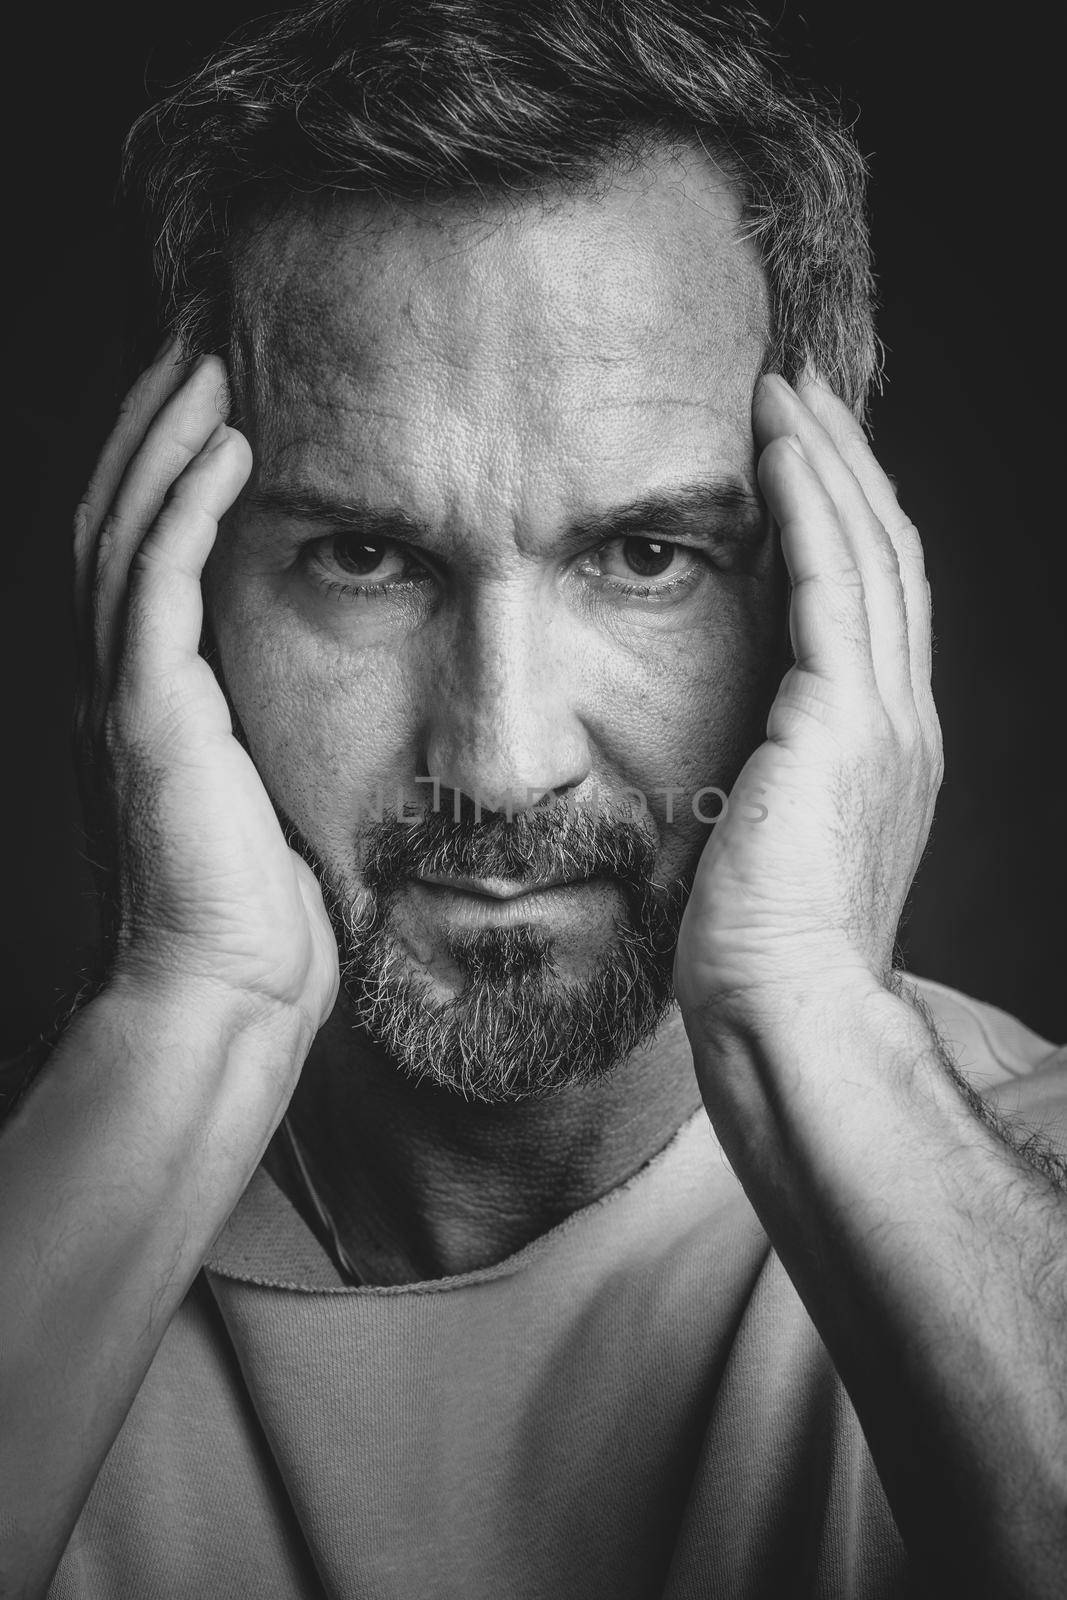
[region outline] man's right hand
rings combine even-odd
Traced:
[[[117,890],[112,964],[98,995],[78,1011],[0,1137],[0,1594],[43,1596],[82,1507],[168,1326],[282,1118],[315,1034],[332,1007],[339,982],[336,945],[313,873],[289,848],[254,766],[234,736],[225,697],[198,649],[202,622],[201,574],[222,517],[247,479],[252,457],[242,436],[224,424],[225,370],[213,356],[189,368],[168,352],[136,383],[103,454],[76,524],[77,603],[85,669],[78,719],[98,833],[102,816]]]
[[[205,989],[216,1004],[298,1008],[316,1030],[331,1011],[338,985],[337,948],[313,872],[288,846],[255,768],[233,733],[225,697],[198,649],[203,617],[200,578],[221,518],[236,499],[252,467],[244,436],[226,425],[227,383],[223,362],[209,355],[189,367],[172,346],[137,382],[126,401],[75,520],[75,599],[83,665],[77,724],[91,824],[114,877],[115,920],[112,985],[191,998]]]

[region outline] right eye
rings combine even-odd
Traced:
[[[369,538],[356,532],[342,532],[317,540],[307,548],[306,562],[313,576],[336,598],[348,596],[375,597],[400,587],[406,587],[427,577],[426,570],[410,556],[406,549],[394,540]]]

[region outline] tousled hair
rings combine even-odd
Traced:
[[[324,0],[252,24],[136,121],[125,146],[124,189],[147,226],[162,318],[190,350],[226,350],[234,329],[236,263],[243,230],[263,207],[292,195],[355,193],[401,202],[458,195],[489,201],[572,190],[594,191],[619,164],[635,164],[651,147],[701,146],[726,175],[741,203],[743,228],[761,256],[770,297],[767,366],[794,380],[807,368],[817,371],[860,415],[879,369],[861,154],[830,99],[789,75],[766,24],[755,12],[692,0],[577,0]]]

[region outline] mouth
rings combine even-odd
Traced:
[[[569,878],[559,874],[522,880],[430,873],[409,879],[411,908],[423,928],[449,934],[541,924],[562,936],[585,927],[590,938],[610,914],[617,892],[607,879],[594,877]]]
[[[414,880],[427,888],[470,895],[489,901],[508,902],[555,889],[574,888],[592,881],[587,877],[567,878],[562,875],[522,881],[500,878],[477,878],[440,874],[425,874]]]

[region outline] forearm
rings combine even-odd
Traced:
[[[0,1504],[4,1509],[0,1585],[7,1594],[35,1594],[43,1588],[174,1312],[263,1153],[311,1040],[306,1026],[290,1012],[255,1012],[222,1004],[203,994],[160,998],[113,990],[102,993],[75,1020],[0,1138],[0,1412]]]
[[[872,986],[870,991],[821,995],[814,989],[745,1022],[710,1016],[691,1033],[706,1101],[724,1147],[851,1393],[898,1521],[917,1565],[932,1580],[972,1594],[1052,1595],[1067,1547],[1067,1196],[975,1114],[946,1069],[926,1020],[905,1001]]]

